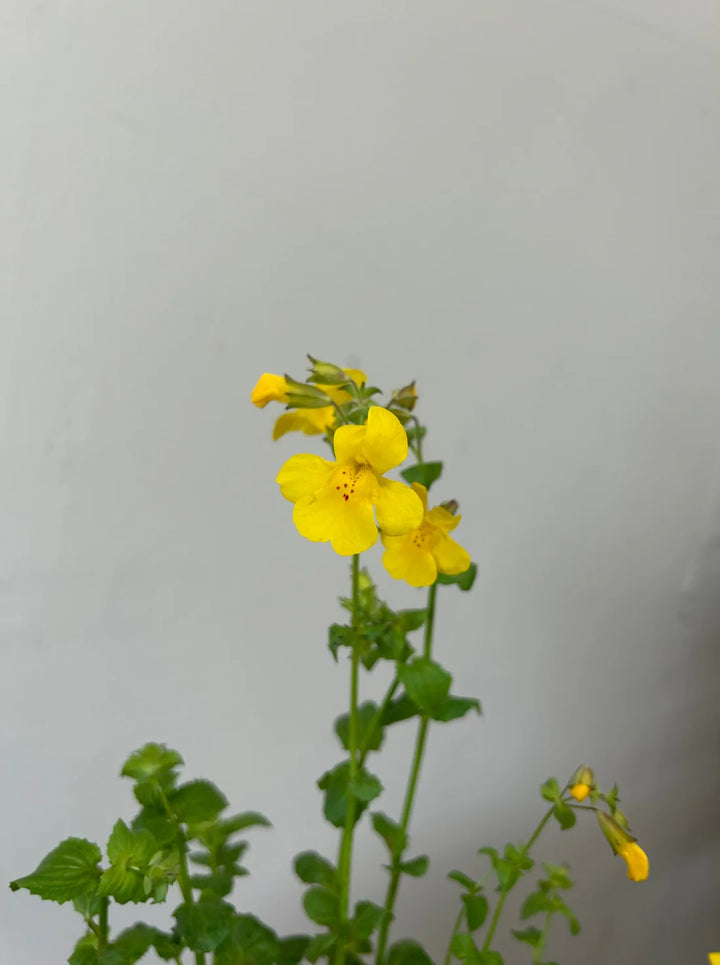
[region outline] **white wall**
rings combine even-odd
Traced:
[[[412,841],[434,856],[430,877],[403,885],[398,934],[415,932],[438,957],[456,906],[446,870],[474,866],[477,846],[522,837],[538,819],[538,782],[588,760],[608,786],[615,778],[652,865],[648,883],[633,886],[592,825],[565,837],[552,832],[537,855],[570,860],[579,882],[573,899],[585,931],[569,945],[559,929],[555,956],[564,962],[690,964],[720,946],[717,901],[720,872],[718,736],[720,533],[718,253],[718,6],[713,0],[576,2],[475,0],[268,3],[245,0],[5,0],[0,6],[0,534],[0,749],[3,783],[0,870],[6,880],[27,872],[69,833],[104,840],[115,818],[132,813],[129,791],[115,776],[127,751],[152,738],[181,748],[191,776],[208,775],[227,791],[235,807],[267,811],[276,829],[253,836],[252,877],[238,888],[238,901],[285,933],[303,925],[290,857],[307,846],[334,852],[313,780],[339,757],[329,725],[346,700],[346,669],[331,662],[323,637],[347,582],[343,561],[298,537],[272,480],[298,439],[270,443],[271,417],[250,407],[249,390],[262,370],[302,373],[304,352],[363,367],[385,388],[418,378],[431,455],[448,463],[441,497],[457,496],[464,514],[459,535],[480,566],[475,594],[442,593],[438,655],[455,672],[457,691],[482,697],[486,713],[432,733]],[[0,962],[56,965],[79,934],[71,910],[0,890]],[[399,729],[376,767],[387,786],[383,809],[398,809],[412,729]],[[357,895],[380,895],[379,847],[367,837],[357,855]],[[383,589],[405,603],[423,598],[384,579]]]

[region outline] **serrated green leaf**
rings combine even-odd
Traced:
[[[369,938],[372,933],[377,929],[383,920],[388,914],[384,908],[370,901],[361,901],[356,904],[352,923],[352,929],[355,937],[361,940]]]
[[[406,664],[398,667],[398,677],[412,701],[425,712],[431,713],[445,701],[449,693],[452,680],[451,675],[438,664],[426,657],[415,657]]]
[[[466,591],[471,589],[476,578],[477,568],[475,563],[471,563],[470,567],[462,573],[456,575],[438,574],[437,579],[437,583],[447,585],[457,585],[461,590]]]
[[[376,812],[372,814],[371,820],[374,829],[384,841],[390,852],[391,857],[398,857],[406,847],[407,842],[407,838],[399,825],[382,812]]]
[[[78,898],[73,899],[73,905],[76,911],[86,919],[94,917],[98,915],[100,908],[100,898],[96,890],[86,894]]]
[[[534,948],[540,946],[543,940],[543,934],[540,930],[533,926],[522,930],[512,930],[512,934],[517,940],[528,944]]]
[[[440,705],[435,708],[431,715],[433,720],[441,722],[447,722],[464,717],[469,711],[474,710],[480,715],[482,714],[481,706],[479,700],[472,698],[464,698],[453,696],[448,696]]]
[[[401,474],[408,484],[419,483],[429,490],[433,482],[437,480],[441,475],[443,468],[443,463],[438,461],[430,462],[419,463],[402,470]]]
[[[95,891],[101,872],[99,865],[101,853],[97,844],[81,839],[72,837],[65,840],[45,856],[33,873],[10,882],[10,887],[13,891],[24,888],[44,899],[55,901],[60,904],[86,895]]]
[[[421,877],[425,875],[429,866],[429,857],[426,855],[421,855],[413,859],[401,863],[399,867],[403,873],[413,877]]]
[[[170,821],[165,813],[152,806],[144,806],[132,821],[130,828],[134,831],[147,830],[152,834],[160,848],[166,847],[176,842],[178,837],[178,830],[177,825]]]
[[[404,633],[412,632],[423,626],[427,617],[427,607],[420,609],[408,609],[397,611],[395,623],[397,628]]]
[[[320,884],[332,890],[337,884],[337,870],[332,863],[314,851],[306,851],[297,855],[294,861],[294,870],[300,880],[307,884]]]
[[[217,898],[201,898],[198,902],[182,904],[173,912],[180,936],[191,951],[206,952],[214,951],[229,934],[234,916],[234,908]]]
[[[384,735],[381,723],[377,718],[379,707],[373,701],[366,701],[357,708],[357,744],[366,751],[377,750],[381,747]],[[345,750],[349,750],[350,714],[344,714],[337,718],[334,725],[335,732]]]
[[[179,821],[191,825],[212,822],[228,805],[227,799],[214,784],[205,780],[196,780],[183,784],[169,795],[169,802],[172,809]]]
[[[454,880],[469,891],[474,891],[477,887],[477,883],[465,873],[456,869],[449,872],[447,876],[450,880]]]
[[[303,896],[303,906],[308,917],[317,924],[324,925],[332,925],[338,920],[339,912],[339,900],[336,894],[321,886],[316,886],[307,890]]]
[[[101,896],[112,897],[118,904],[145,902],[149,896],[144,887],[145,874],[133,869],[127,869],[117,864],[104,871],[100,879],[98,891]]]
[[[272,965],[278,960],[279,946],[276,934],[253,915],[241,914],[235,916],[229,933],[215,952],[213,965],[242,965],[246,963],[254,965]]]
[[[475,931],[481,927],[485,920],[488,910],[488,903],[485,897],[481,894],[463,894],[462,899],[465,908],[466,918],[470,932]]]
[[[473,960],[477,958],[479,951],[471,935],[467,933],[457,933],[452,937],[451,948],[452,954],[458,959],[462,961],[467,960]]]
[[[258,812],[252,811],[247,811],[226,819],[219,821],[217,826],[226,836],[251,827],[261,826],[262,827],[272,827],[271,822],[264,816]]]
[[[131,754],[125,762],[121,771],[121,776],[127,776],[139,782],[151,781],[167,775],[175,768],[184,764],[183,758],[177,751],[170,749],[165,745],[151,742]]]
[[[154,944],[157,930],[142,923],[137,923],[119,934],[102,952],[99,959],[99,965],[132,965],[141,959]]]
[[[106,850],[108,858],[112,865],[123,865],[131,864],[136,867],[146,865],[159,848],[159,843],[148,829],[130,830],[122,820],[118,819],[108,840]]]
[[[553,815],[559,824],[562,830],[567,830],[573,827],[576,822],[576,817],[574,812],[569,806],[562,804],[557,804],[553,810]]]
[[[97,948],[98,938],[90,932],[79,939],[68,959],[69,965],[98,965],[98,952]]]
[[[387,957],[387,965],[433,965],[432,960],[419,943],[411,940],[403,940],[395,943],[390,947]]]
[[[349,802],[351,795],[355,800],[355,823],[359,819],[368,802],[378,795],[383,788],[379,781],[363,769],[358,775],[351,789],[349,778],[349,761],[344,761],[323,775],[317,783],[319,788],[325,792],[324,813],[328,821],[336,827],[340,828],[344,827]]]

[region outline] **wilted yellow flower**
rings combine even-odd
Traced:
[[[327,430],[332,428],[335,420],[335,410],[332,405],[315,408],[303,408],[293,409],[284,413],[276,420],[273,431],[273,439],[277,440],[285,434],[292,431],[299,431],[309,435],[324,434]],[[251,395],[251,402],[261,408],[271,401],[276,401],[288,404],[288,381],[282,376],[265,373],[259,379]],[[338,405],[350,400],[350,395],[344,388],[334,385],[317,386]],[[362,371],[354,369],[343,369],[344,373],[359,386],[365,384],[366,376]]]
[[[649,861],[647,856],[640,846],[635,841],[630,840],[620,845],[617,852],[625,861],[627,865],[627,874],[629,879],[638,882],[646,880],[649,873]]]
[[[299,532],[308,539],[319,542],[329,541],[339,555],[352,555],[365,551],[377,541],[377,530],[373,508],[384,533],[400,535],[421,524],[424,508],[418,494],[403,483],[385,479],[383,474],[401,463],[407,456],[408,446],[406,432],[397,418],[385,408],[374,406],[369,409],[366,426],[341,426],[334,434],[334,446],[337,462],[331,462],[311,454],[297,454],[284,464],[277,477],[283,496],[294,503],[293,519]]]
[[[383,562],[390,575],[397,579],[402,579],[416,587],[427,586],[435,582],[438,573],[455,575],[466,571],[471,563],[470,555],[447,534],[458,525],[461,517],[453,515],[440,505],[427,511],[427,489],[419,483],[413,483],[412,487],[421,501],[423,509],[423,517],[418,526],[403,535],[394,535],[381,526],[383,543],[386,548],[383,558]]]

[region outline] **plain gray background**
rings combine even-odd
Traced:
[[[57,841],[74,833],[104,842],[115,818],[132,814],[129,787],[116,776],[127,752],[152,738],[181,749],[189,777],[209,776],[227,792],[235,809],[261,809],[275,826],[252,834],[251,870],[235,898],[284,933],[305,927],[290,858],[307,847],[335,855],[335,835],[322,823],[316,778],[340,757],[330,724],[347,700],[347,666],[332,664],[324,639],[347,583],[347,565],[328,548],[299,538],[273,477],[292,452],[324,450],[298,436],[271,443],[272,414],[251,408],[249,393],[261,371],[304,373],[304,352],[363,368],[386,390],[417,377],[429,456],[447,461],[437,498],[459,498],[464,517],[457,535],[479,565],[473,594],[442,591],[437,655],[455,673],[457,692],[481,696],[486,714],[432,731],[413,831],[412,851],[433,856],[429,877],[403,883],[396,936],[415,934],[439,958],[456,911],[456,888],[444,876],[454,866],[480,871],[476,847],[526,836],[541,813],[537,784],[586,760],[608,788],[615,779],[652,866],[649,882],[633,885],[590,821],[569,835],[549,831],[536,855],[570,862],[578,883],[571,900],[585,927],[571,944],[559,922],[551,955],[564,963],[690,965],[719,947],[718,687],[720,632],[720,323],[718,319],[718,4],[712,0],[417,0],[301,0],[4,0],[0,5],[0,427],[0,575],[2,812],[0,870],[5,880],[27,873]],[[0,891],[0,961],[13,965],[52,965],[65,959],[80,931],[72,909]],[[373,767],[387,785],[379,807],[398,813],[414,729],[398,726]],[[382,896],[381,847],[364,829],[357,852],[355,898]],[[381,575],[382,590],[397,604],[419,605],[424,596]],[[131,906],[112,921],[116,928],[137,918]],[[507,965],[530,960],[514,947]],[[367,562],[381,573],[377,548]]]

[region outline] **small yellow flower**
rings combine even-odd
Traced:
[[[334,446],[337,462],[330,462],[312,454],[299,454],[292,457],[283,465],[277,477],[283,496],[294,503],[293,519],[300,534],[315,542],[330,542],[336,553],[347,556],[363,552],[377,541],[377,530],[373,508],[379,525],[385,533],[400,535],[420,525],[423,515],[423,506],[417,493],[403,483],[385,479],[383,474],[401,463],[407,456],[408,446],[406,432],[397,418],[385,408],[374,406],[369,409],[366,426],[341,426],[334,434]]]
[[[708,955],[710,965],[720,965],[720,952],[716,952],[714,953],[709,953],[709,957]]]
[[[394,535],[383,528],[382,540],[386,550],[383,556],[383,562],[390,575],[397,579],[402,579],[416,587],[427,586],[435,582],[438,573],[455,575],[466,571],[471,563],[470,555],[447,534],[458,525],[461,517],[453,515],[440,505],[427,511],[427,489],[419,483],[413,483],[412,487],[422,502],[423,517],[419,525],[403,535]]]
[[[570,793],[579,803],[586,799],[591,792],[592,789],[590,785],[580,782],[573,785],[570,789]]]
[[[629,840],[620,845],[617,853],[624,859],[627,865],[627,874],[629,879],[636,882],[640,882],[647,879],[649,872],[649,861],[647,856],[640,846],[635,841]]]
[[[333,406],[323,406],[318,408],[300,408],[285,412],[276,420],[273,431],[273,439],[277,440],[287,433],[293,431],[300,431],[307,435],[324,434],[327,430],[332,428],[335,420],[335,410]],[[282,376],[265,373],[259,379],[251,395],[251,403],[263,409],[270,401],[288,402],[286,379]],[[351,398],[344,388],[332,385],[318,386],[339,406]],[[365,384],[366,376],[362,371],[353,369],[343,369],[346,375],[359,386]]]

